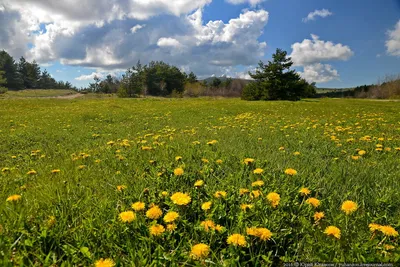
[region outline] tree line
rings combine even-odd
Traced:
[[[13,57],[3,50],[4,51],[0,51],[0,87],[1,87],[0,91],[5,91],[6,88],[11,90],[32,89],[75,89],[71,83],[62,81],[57,81],[48,73],[46,69],[42,71],[39,65],[35,61],[29,62],[23,57],[20,58],[19,62],[16,62]]]

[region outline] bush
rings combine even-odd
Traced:
[[[4,94],[9,90],[7,88],[3,87],[0,86],[0,95],[3,94]]]

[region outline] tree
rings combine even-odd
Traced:
[[[198,82],[197,76],[192,72],[190,72],[187,78],[187,82],[190,83],[194,83]]]
[[[221,79],[217,78],[214,78],[211,83],[211,86],[215,88],[218,88],[221,84],[222,83]]]
[[[22,89],[23,87],[23,81],[20,76],[18,71],[18,67],[14,60],[7,52],[3,50],[4,51],[0,51],[0,71],[3,71],[7,82],[6,87],[10,89]]]
[[[5,73],[4,71],[0,71],[0,94],[2,94],[6,93],[8,89],[7,88],[2,86],[3,84],[4,86],[7,82],[6,78],[3,77],[4,73]]]
[[[273,60],[268,62],[266,65],[261,61],[259,62],[259,66],[255,73],[248,72],[255,81],[245,86],[242,95],[242,99],[249,100],[298,100],[302,97],[308,96],[307,94],[312,92],[310,85],[303,79],[300,76],[295,70],[291,70],[293,63],[290,57],[287,57],[287,52],[278,48],[272,56]]]

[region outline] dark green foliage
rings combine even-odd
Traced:
[[[190,72],[187,78],[187,82],[192,83],[196,83],[198,80],[196,75],[192,72]]]
[[[273,60],[268,62],[265,66],[262,61],[259,62],[259,66],[255,73],[249,73],[250,75],[255,81],[247,85],[243,90],[242,99],[249,100],[290,100],[294,101],[298,100],[302,97],[310,97],[314,93],[313,89],[315,86],[308,83],[298,75],[295,70],[290,70],[293,64],[290,57],[287,57],[287,52],[280,49],[277,49],[275,54],[273,54]]]
[[[4,71],[0,71],[0,94],[2,94],[6,93],[8,89],[2,86],[3,85],[7,83],[6,78],[3,77],[4,73]]]
[[[6,52],[3,50],[4,51],[0,51],[0,70],[5,72],[4,73],[4,77],[6,78],[7,82],[5,86],[10,89],[23,89],[23,80],[22,80],[18,71],[18,66],[15,62],[13,58]]]

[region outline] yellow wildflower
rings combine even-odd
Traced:
[[[129,222],[127,223],[134,221],[136,218],[136,214],[132,211],[127,211],[125,212],[121,212],[119,215],[120,220],[123,222]]]
[[[317,222],[321,220],[321,219],[325,217],[325,216],[324,212],[315,212],[314,216],[313,216],[315,221]]]
[[[178,217],[179,219],[179,215],[178,213],[174,211],[171,211],[169,212],[165,215],[163,219],[165,221],[163,222],[169,223],[174,222]]]
[[[194,245],[192,248],[191,253],[191,257],[195,259],[200,259],[207,258],[208,254],[209,256],[210,249],[208,245],[200,243],[201,244]]]
[[[208,202],[206,202],[202,204],[201,209],[206,211],[210,209],[212,204],[212,202],[210,201]]]
[[[304,196],[308,196],[311,192],[308,188],[301,188],[299,191],[300,194]]]
[[[320,200],[319,200],[315,198],[310,198],[306,200],[306,203],[311,205],[316,208],[320,205]]]
[[[221,198],[221,197],[225,198],[227,194],[225,191],[218,191],[216,192],[215,192],[214,196],[217,198]]]
[[[246,246],[247,243],[245,237],[243,235],[239,234],[231,234],[227,239],[227,243],[231,245],[238,246],[242,246],[242,247]]]
[[[134,203],[131,206],[133,210],[137,211],[141,211],[145,209],[145,203],[139,201]]]
[[[111,259],[105,259],[101,258],[101,259],[96,261],[95,263],[95,267],[111,267],[115,266],[115,262]]]
[[[146,217],[148,217],[150,219],[156,220],[160,218],[162,215],[162,210],[158,207],[160,206],[155,205],[149,209],[146,213]]]
[[[285,174],[292,176],[297,175],[297,171],[296,170],[292,168],[289,168],[285,170]]]
[[[387,236],[391,236],[395,237],[399,235],[397,231],[391,226],[387,225],[385,226],[381,226],[379,229],[383,234]]]
[[[164,233],[165,231],[165,229],[163,225],[162,225],[157,224],[153,225],[149,227],[149,231],[152,236],[158,236]]]
[[[324,233],[329,236],[332,236],[338,239],[340,239],[341,235],[341,233],[340,229],[334,226],[329,226],[325,229]]]
[[[14,195],[9,196],[6,200],[8,202],[16,202],[20,200],[21,200],[21,195],[16,194]]]
[[[190,203],[191,201],[191,197],[187,194],[179,192],[176,192],[178,193],[174,193],[171,197],[171,201],[172,200],[174,204],[179,205],[186,205]]]
[[[349,200],[345,200],[347,201],[344,201],[342,205],[341,210],[347,214],[345,215],[348,215],[352,213],[357,210],[358,206],[357,203],[354,202]]]
[[[128,188],[127,187],[126,185],[125,185],[118,185],[117,187],[117,191],[123,192],[122,191]]]
[[[267,197],[268,200],[274,208],[278,206],[280,201],[280,196],[279,194],[275,192],[272,192],[268,194]]]
[[[258,187],[256,186],[260,187],[264,185],[264,182],[260,180],[253,182],[252,185],[254,187]]]
[[[176,168],[174,171],[174,175],[178,176],[182,176],[184,174],[184,170],[181,168]]]
[[[246,158],[245,157],[244,162],[246,165],[252,165],[250,164],[254,163],[255,160],[252,158]]]
[[[260,168],[256,168],[253,172],[255,174],[261,174],[265,171],[264,170]]]
[[[202,180],[197,180],[194,185],[196,187],[200,187],[204,185],[204,181]]]

